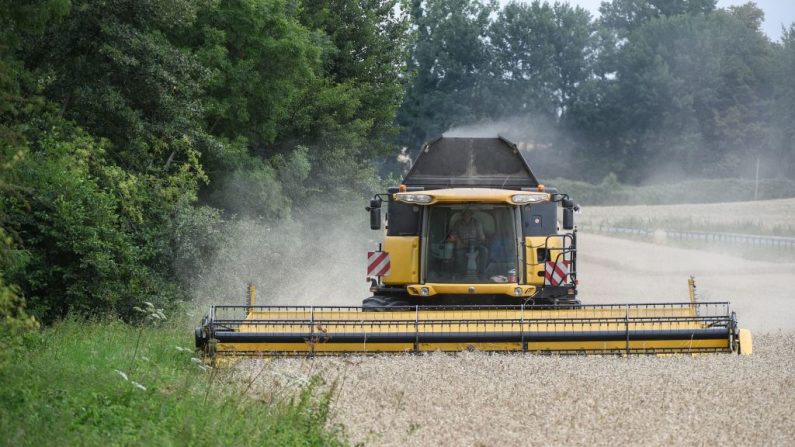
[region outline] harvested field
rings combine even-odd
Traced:
[[[755,234],[774,234],[790,236],[795,235],[795,199],[781,199],[761,201],[706,204],[611,206],[583,207],[583,211],[577,220],[583,224],[594,226],[639,226],[652,229],[657,228],[687,230],[722,231]]]
[[[614,445],[618,443],[653,445],[709,445],[725,443],[744,445],[791,445],[795,437],[795,315],[795,264],[749,261],[737,257],[585,234],[581,235],[580,296],[587,303],[676,301],[687,300],[686,277],[695,274],[702,300],[730,300],[737,311],[741,325],[754,330],[754,356],[723,355],[667,357],[576,357],[504,355],[473,353],[344,358],[253,360],[238,364],[241,380],[256,378],[251,389],[254,394],[269,394],[275,383],[303,383],[316,374],[327,383],[337,382],[337,394],[332,407],[335,422],[343,427],[352,442],[368,445]]]
[[[722,355],[691,357],[551,357],[473,353],[386,357],[308,360],[283,359],[267,364],[252,360],[239,367],[244,375],[257,374],[264,366],[266,370],[252,392],[266,392],[272,381],[303,380],[316,374],[338,383],[338,392],[332,408],[336,422],[343,425],[353,443],[392,446],[431,445],[708,445],[789,445],[795,437],[795,374],[795,336],[785,335],[757,337],[757,351],[753,357]]]

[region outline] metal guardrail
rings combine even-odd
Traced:
[[[667,238],[678,240],[688,240],[753,246],[757,247],[772,248],[795,249],[795,238],[791,237],[768,236],[738,233],[670,230],[662,229],[652,229],[632,227],[620,227],[584,224],[578,225],[578,229],[587,232],[593,232],[605,234],[630,235],[653,238],[661,236]]]

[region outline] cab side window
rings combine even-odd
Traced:
[[[533,205],[522,206],[522,228],[523,236],[541,236],[555,234],[557,233],[557,204],[550,202]]]
[[[388,202],[387,227],[387,236],[414,236],[419,235],[421,226],[421,206],[392,201]]]

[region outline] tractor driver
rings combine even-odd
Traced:
[[[461,218],[454,224],[447,240],[456,244],[456,262],[459,272],[465,271],[471,272],[471,264],[468,262],[467,255],[472,255],[476,254],[477,273],[482,273],[484,267],[487,260],[486,248],[482,245],[485,243],[485,235],[482,224],[474,217],[471,209],[465,209]]]
[[[453,226],[452,230],[448,239],[456,244],[458,248],[467,248],[471,245],[481,244],[485,242],[485,236],[482,224],[474,217],[471,210],[467,209],[463,212],[462,218],[457,221]]]

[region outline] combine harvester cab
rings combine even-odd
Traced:
[[[386,229],[383,244],[368,254],[368,277],[373,295],[364,300],[361,307],[300,306],[277,307],[256,305],[255,292],[251,285],[246,306],[213,306],[196,331],[196,347],[209,356],[282,355],[320,355],[354,353],[392,353],[471,350],[546,353],[598,354],[658,354],[724,352],[751,353],[751,333],[739,327],[728,303],[696,303],[692,278],[689,303],[583,305],[577,297],[577,233],[574,224],[575,203],[565,194],[540,184],[516,146],[503,138],[440,138],[424,146],[402,184],[372,198],[368,208],[372,230],[381,230],[383,205],[386,201]]]

